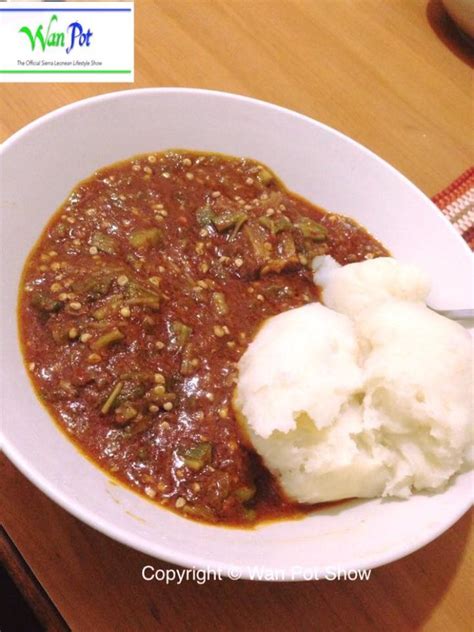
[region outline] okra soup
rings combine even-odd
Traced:
[[[79,183],[49,222],[26,262],[20,291],[19,328],[25,363],[38,396],[53,418],[82,451],[110,475],[154,501],[186,517],[217,524],[247,527],[268,519],[295,517],[309,508],[289,500],[255,451],[236,417],[232,405],[240,359],[266,318],[319,300],[319,290],[312,280],[311,263],[315,256],[329,254],[341,265],[387,255],[386,249],[352,219],[322,210],[287,190],[272,171],[255,160],[186,151],[171,151],[144,155],[100,169],[88,179]]]

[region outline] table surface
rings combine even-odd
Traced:
[[[42,114],[78,99],[118,89],[151,86],[188,86],[230,91],[268,100],[304,113],[349,134],[394,165],[431,197],[469,167],[473,157],[472,136],[469,132],[472,112],[469,50],[445,16],[438,0],[248,0],[141,0],[136,3],[136,84],[10,84],[1,86],[0,141]],[[473,538],[469,513],[435,542],[404,559],[374,571],[369,582],[315,582],[303,584],[271,584],[225,581],[168,585],[141,580],[142,565],[157,562],[115,542],[77,521],[34,488],[4,457],[0,463],[1,520],[31,568],[73,630],[109,631],[152,630],[234,630],[415,630],[468,632],[474,610],[471,592]]]

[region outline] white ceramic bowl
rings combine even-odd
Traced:
[[[302,519],[264,525],[250,531],[203,525],[182,518],[109,481],[107,476],[82,456],[58,429],[35,398],[22,362],[17,337],[16,306],[19,278],[25,258],[48,219],[76,183],[100,167],[139,153],[171,148],[192,148],[253,157],[270,165],[290,188],[322,206],[355,217],[402,260],[417,263],[433,277],[432,305],[442,308],[473,307],[471,284],[472,264],[470,251],[448,221],[412,183],[373,153],[338,132],[304,116],[267,103],[224,93],[175,88],[135,90],[104,95],[66,106],[33,122],[4,143],[1,151],[2,241],[2,324],[3,416],[1,432],[5,453],[30,480],[55,501],[83,521],[123,543],[156,557],[187,566],[220,568],[225,573],[250,577],[257,566],[290,579],[301,578],[299,569],[323,571],[327,568],[353,569],[373,567],[395,560],[426,544],[453,524],[471,505],[472,475],[460,474],[444,493],[414,496],[407,501],[364,501],[317,512]]]

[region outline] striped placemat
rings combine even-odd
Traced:
[[[432,198],[433,201],[453,224],[466,241],[473,251],[474,249],[474,166],[467,170],[451,184]]]

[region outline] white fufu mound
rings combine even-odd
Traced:
[[[430,289],[429,279],[419,268],[411,264],[401,263],[390,257],[383,257],[354,264],[350,264],[342,267],[330,256],[320,256],[313,259],[314,282],[322,288],[322,300],[325,305],[337,311],[348,315],[355,320],[362,311],[380,304],[389,299],[398,299],[408,301],[425,303]]]
[[[358,346],[351,319],[317,303],[312,303],[298,309],[287,311],[267,320],[265,324],[242,358],[240,364],[239,391],[246,394],[243,410],[246,417],[253,420],[252,428],[260,437],[267,438],[275,431],[287,432],[293,429],[295,424],[294,415],[303,410],[313,419],[317,419],[317,424],[320,429],[331,425],[347,398],[363,386],[363,375],[358,363]],[[315,374],[321,377],[317,380],[313,379]],[[262,410],[266,410],[265,415],[261,415]]]
[[[327,306],[312,304],[280,314],[266,321],[240,361],[238,382],[234,404],[254,446],[290,497],[306,504],[352,497],[396,496],[406,497],[414,491],[439,489],[458,470],[471,462],[468,453],[472,437],[472,356],[470,336],[461,326],[429,310],[424,303],[429,290],[427,279],[417,268],[384,258],[339,267],[329,256],[314,260],[315,282],[322,287],[322,297]]]

